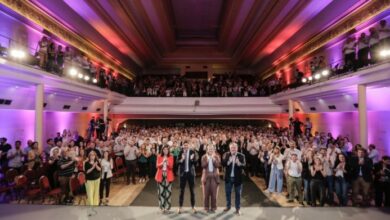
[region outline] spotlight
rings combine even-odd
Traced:
[[[323,70],[322,72],[322,76],[328,76],[329,74],[329,70]]]
[[[69,71],[69,75],[73,77],[75,77],[77,74],[77,70],[75,68],[71,68]]]
[[[303,78],[302,81],[302,83],[306,83],[307,82],[307,78]]]
[[[312,75],[311,77],[310,75],[308,78],[309,81],[312,81],[313,79]]]
[[[320,79],[321,75],[322,74],[316,73],[318,74],[315,74],[314,78],[317,80]]]
[[[268,127],[268,128],[272,128],[272,126],[269,122]]]
[[[22,59],[26,57],[26,54],[23,50],[13,49],[10,51],[10,55],[15,58],[20,59]]]
[[[86,75],[85,77],[84,75],[84,80],[89,81],[90,79],[90,77]]]
[[[388,49],[384,49],[382,50],[381,50],[379,54],[380,54],[381,57],[386,57],[390,56],[390,50]]]
[[[84,77],[83,74],[79,73],[78,76],[78,78],[82,79]]]
[[[95,84],[97,83],[97,79],[95,78],[91,81]]]

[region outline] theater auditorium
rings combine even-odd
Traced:
[[[0,219],[14,220],[29,219],[277,219],[284,220],[303,219],[389,219],[390,208],[390,0],[0,0]]]

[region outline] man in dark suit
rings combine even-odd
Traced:
[[[183,147],[179,155],[181,155],[179,158],[178,163],[179,167],[180,183],[180,190],[179,205],[178,214],[180,214],[182,210],[181,210],[183,205],[184,195],[186,183],[188,182],[190,190],[191,196],[191,200],[192,212],[196,214],[195,203],[194,185],[195,179],[195,166],[197,162],[198,157],[195,151],[190,149],[189,148],[189,144],[188,142],[184,142]]]
[[[238,152],[238,147],[236,143],[232,142],[229,146],[230,150],[223,155],[222,164],[225,168],[225,188],[227,204],[224,210],[226,212],[230,210],[231,206],[231,194],[233,186],[235,190],[235,202],[236,214],[240,216],[240,201],[242,189],[242,180],[243,168],[245,167],[246,163],[245,155]]]
[[[352,190],[352,199],[353,205],[357,205],[357,196],[362,189],[363,193],[363,205],[368,206],[370,200],[369,195],[369,191],[372,180],[372,178],[373,164],[371,159],[367,157],[366,153],[364,149],[358,149],[356,157],[351,158],[351,168]]]

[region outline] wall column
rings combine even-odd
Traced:
[[[109,104],[108,100],[104,100],[103,103],[103,119],[106,126],[105,127],[104,135],[106,136],[108,135],[109,127],[107,122],[109,121],[107,121],[108,117],[108,112]]]
[[[289,119],[292,118],[293,118],[294,114],[294,101],[290,99],[288,101],[288,107]]]
[[[36,86],[35,97],[35,133],[34,131],[35,137],[35,141],[39,142],[38,143],[38,146],[40,150],[43,150],[43,114],[44,94],[44,86],[43,84],[39,84]]]
[[[359,137],[360,143],[365,149],[368,145],[368,139],[367,120],[367,107],[366,86],[364,85],[358,85],[358,104],[359,124]]]

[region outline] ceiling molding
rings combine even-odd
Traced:
[[[342,35],[353,29],[360,24],[370,19],[384,11],[389,9],[390,5],[390,0],[372,0],[365,5],[350,14],[337,22],[328,29],[320,33],[306,42],[301,46],[292,51],[286,56],[276,60],[274,65],[261,74],[264,80],[274,74],[279,70],[289,65],[293,64],[296,60],[309,54],[317,50],[326,45],[329,41]]]
[[[25,17],[30,20],[34,22],[43,28],[52,33],[76,48],[86,54],[93,59],[101,62],[128,78],[133,79],[135,75],[132,70],[130,70],[124,67],[113,57],[104,51],[100,49],[92,43],[78,35],[63,25],[59,22],[48,15],[43,11],[29,1],[19,0],[0,0],[2,4]]]

